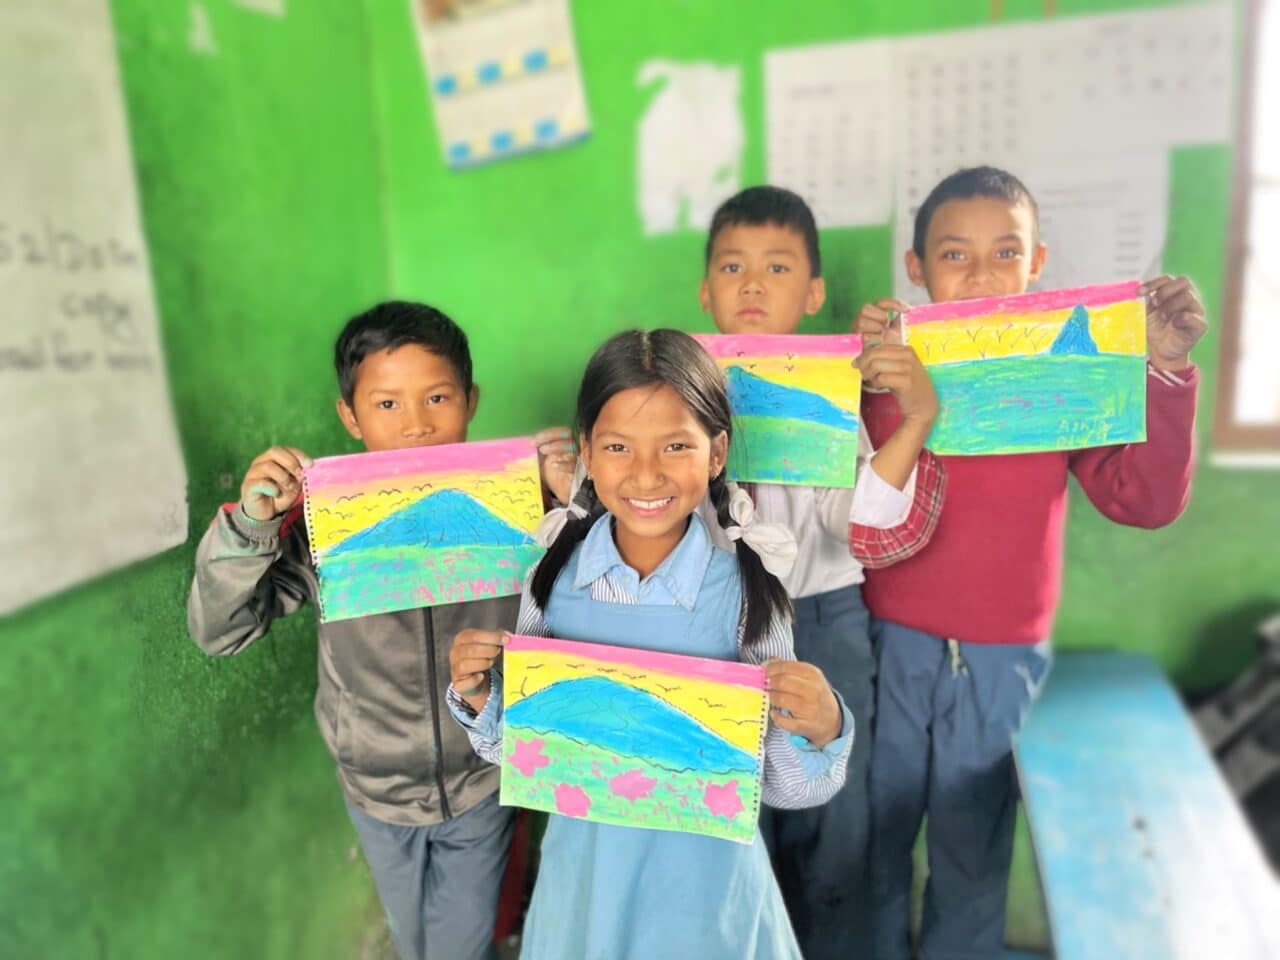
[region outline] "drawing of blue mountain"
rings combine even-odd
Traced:
[[[737,366],[726,369],[729,398],[733,413],[738,417],[755,416],[779,417],[785,415],[846,430],[856,429],[857,421],[852,413],[836,406],[820,395],[792,387],[783,387]]]
[[[425,548],[438,548],[472,545],[522,546],[535,542],[527,533],[505,522],[468,494],[454,490],[444,490],[426,497],[414,504],[345,539],[327,551],[327,557],[396,543]]]
[[[545,734],[554,733],[613,752],[644,758],[668,769],[704,771],[708,773],[753,772],[756,768],[755,757],[728,743],[679,710],[650,693],[598,676],[559,681],[513,704],[504,714],[507,726],[525,728]]]
[[[1077,305],[1072,311],[1062,329],[1050,347],[1048,353],[1052,355],[1068,355],[1095,356],[1100,353],[1089,329],[1089,316],[1085,307]]]

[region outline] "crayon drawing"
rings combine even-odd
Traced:
[[[725,371],[735,427],[727,466],[729,478],[736,481],[852,488],[855,480],[861,376],[851,362],[861,348],[858,336],[742,335],[700,335],[696,337]]]
[[[526,569],[542,554],[532,535],[543,513],[536,454],[530,439],[514,439],[376,452],[320,459],[304,472],[305,513],[312,554],[320,582],[320,615],[322,622],[387,612],[519,593]]]
[[[940,303],[912,309],[905,316],[907,339],[929,370],[939,396],[941,412],[926,445],[937,454],[1005,454],[1073,449],[1146,440],[1146,308],[1134,282],[1005,297]]]
[[[510,638],[504,650],[504,731],[500,802],[611,824],[691,832],[750,844],[755,837],[760,799],[767,703],[763,667],[593,643],[518,636]]]

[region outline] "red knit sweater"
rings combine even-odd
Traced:
[[[930,546],[894,566],[867,571],[863,595],[874,616],[937,635],[973,643],[1031,644],[1050,636],[1060,592],[1068,473],[1073,473],[1093,505],[1106,517],[1126,525],[1153,528],[1173,522],[1186,505],[1193,466],[1193,422],[1199,374],[1194,366],[1176,374],[1147,374],[1147,442],[1067,452],[993,456],[942,456],[948,479],[945,502]],[[862,417],[876,447],[888,439],[901,417],[896,402],[889,393],[863,393]]]

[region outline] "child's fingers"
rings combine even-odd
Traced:
[[[482,640],[473,640],[454,644],[451,650],[451,654],[454,659],[459,661],[464,658],[481,658],[492,661],[501,655],[503,648],[501,644]]]
[[[269,466],[273,466],[281,470],[290,477],[293,482],[300,485],[302,481],[303,468],[297,457],[290,449],[282,447],[272,447],[256,458],[250,466],[250,470],[259,469]]]
[[[487,672],[460,676],[451,676],[451,683],[455,691],[459,696],[468,697],[477,695],[484,691],[489,685],[489,678]]]
[[[812,719],[816,711],[816,697],[806,694],[779,692],[770,692],[770,707],[772,711],[786,710],[793,718],[804,719]]]
[[[533,442],[540,450],[544,445],[559,441],[571,441],[572,437],[571,433],[567,427],[554,427],[546,428],[537,432],[533,438]]]
[[[765,673],[770,685],[793,672],[800,662],[793,659],[783,659],[771,656],[763,665]]]
[[[789,673],[770,678],[769,691],[771,699],[776,695],[783,697],[791,697],[812,698],[825,684],[819,679],[820,675],[816,670],[808,670],[804,672]]]
[[[273,500],[281,496],[279,489],[274,485],[264,480],[253,483],[246,492],[248,496],[259,496],[271,499]]]
[[[274,446],[266,452],[263,459],[277,464],[300,478],[303,468],[297,453],[294,448],[282,446]]]
[[[298,489],[298,478],[276,462],[267,462],[259,464],[246,475],[244,489],[264,483],[274,485],[278,491],[277,496],[293,493]]]
[[[502,646],[488,643],[465,643],[454,645],[450,651],[450,668],[453,673],[471,673],[491,670],[502,652]]]
[[[451,664],[451,673],[455,675],[485,674],[494,667],[494,658],[468,656],[457,660]]]
[[[876,378],[876,386],[894,390],[908,390],[920,381],[911,370],[894,370]]]
[[[914,349],[904,344],[896,343],[883,343],[869,348],[864,352],[867,362],[873,362],[878,359],[886,361],[890,360],[911,362],[916,356]]]
[[[808,727],[808,722],[795,717],[788,717],[774,710],[772,713],[772,720],[775,725],[791,733],[802,733],[804,728]]]
[[[1179,289],[1184,288],[1191,283],[1186,276],[1173,277],[1166,275],[1162,275],[1144,283],[1140,287],[1140,291],[1153,305],[1157,305],[1167,297]]]
[[[1174,294],[1167,299],[1162,301],[1160,306],[1156,312],[1162,317],[1172,319],[1176,318],[1180,315],[1203,316],[1204,311],[1201,303],[1192,290],[1184,289]]]
[[[889,320],[883,311],[870,312],[876,309],[872,307],[864,307],[856,318],[855,331],[864,335],[874,335],[881,334],[887,326]]]
[[[455,647],[469,643],[480,642],[501,647],[511,635],[509,631],[501,630],[489,630],[474,628],[468,628],[461,631],[454,637],[453,646]]]
[[[1167,275],[1160,275],[1144,282],[1140,284],[1138,293],[1149,300],[1153,299],[1153,295],[1157,293],[1161,288],[1171,282],[1173,278]]]
[[[284,448],[295,460],[299,468],[304,470],[311,467],[314,462],[312,458],[303,451],[298,448],[289,446]]]
[[[573,444],[567,441],[553,441],[538,446],[538,453],[544,457],[573,457],[575,450]]]
[[[912,370],[912,364],[905,358],[883,357],[870,357],[861,368],[865,378],[878,382],[886,376],[899,375],[909,375]]]

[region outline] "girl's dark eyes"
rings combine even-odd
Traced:
[[[377,403],[377,408],[384,410],[389,410],[395,408],[395,401],[391,400],[382,400]]]
[[[686,450],[691,449],[690,445],[680,442],[674,442],[669,444],[667,450],[674,452],[682,452]]]
[[[604,448],[607,452],[616,453],[625,452],[625,445],[618,443],[606,444]]]

